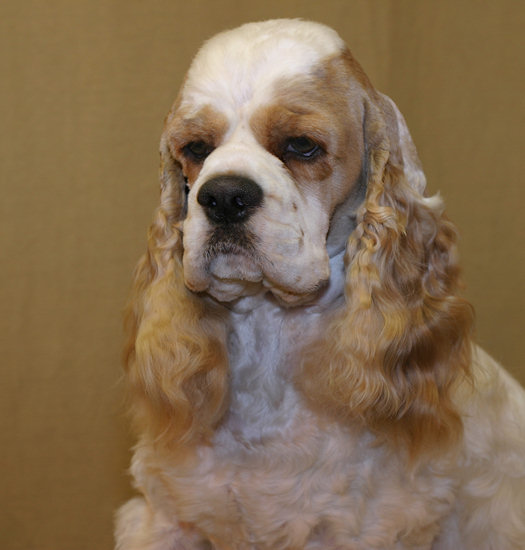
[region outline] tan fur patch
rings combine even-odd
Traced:
[[[275,96],[271,103],[258,109],[251,118],[250,125],[257,139],[265,148],[284,162],[296,181],[319,196],[327,209],[332,212],[345,198],[351,185],[355,183],[362,170],[363,149],[362,112],[350,102],[349,91],[354,87],[351,82],[362,81],[366,76],[346,50],[341,54],[327,59],[313,69],[312,75],[303,75],[277,82]],[[307,136],[319,145],[322,152],[311,159],[301,159],[285,153],[284,148],[288,138]],[[320,185],[334,175],[334,171],[345,173],[344,184],[332,180],[329,186]]]
[[[209,145],[210,149],[216,148],[220,143],[228,127],[228,123],[225,116],[207,104],[196,113],[190,115],[182,108],[178,109],[176,116],[168,122],[167,132],[170,151],[174,158],[181,164],[183,172],[190,186],[197,178],[204,160],[193,159],[184,152],[184,148],[193,141],[201,141]]]

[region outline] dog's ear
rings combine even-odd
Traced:
[[[470,305],[458,296],[459,276],[456,248],[456,230],[444,215],[442,201],[438,196],[424,197],[425,181],[413,143],[403,118],[392,101],[385,96],[374,93],[367,96],[364,108],[364,126],[367,178],[366,198],[358,213],[357,226],[350,237],[346,254],[346,305],[304,361],[301,385],[313,401],[343,418],[354,419],[359,417],[377,434],[406,445],[412,456],[456,440],[461,430],[461,420],[451,400],[451,390],[459,374],[466,371],[470,362],[472,311]]]
[[[184,284],[182,264],[183,247],[182,236],[182,224],[186,207],[185,183],[181,168],[171,155],[165,139],[161,140],[160,201],[148,234],[148,249],[136,268],[133,289],[126,315],[128,339],[124,357],[132,403],[132,413],[142,436],[172,444],[207,438],[220,419],[225,409],[227,362],[224,344],[225,338],[221,324],[206,308],[202,300],[187,289]]]
[[[166,133],[163,133],[160,144],[160,165],[159,169],[160,191],[160,208],[167,217],[165,225],[179,227],[180,222],[182,222],[186,214],[187,199],[186,196],[186,182],[180,165],[172,156],[167,142]]]

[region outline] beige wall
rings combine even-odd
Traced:
[[[123,413],[120,379],[121,317],[133,266],[145,245],[145,231],[156,201],[157,143],[164,117],[192,55],[202,40],[219,30],[248,20],[297,15],[329,23],[341,33],[378,87],[393,97],[407,117],[426,169],[431,189],[443,193],[450,214],[462,229],[462,250],[469,296],[478,310],[478,340],[516,375],[525,381],[523,322],[525,261],[522,169],[525,120],[523,73],[525,10],[521,1],[401,0],[268,0],[257,2],[230,0],[61,0],[5,0],[0,8],[0,99],[2,107],[0,182],[0,352],[0,547],[9,550],[102,550],[111,548],[112,510],[130,494],[126,472],[130,442]]]

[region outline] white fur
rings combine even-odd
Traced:
[[[196,110],[205,103],[218,107],[229,116],[234,116],[240,107],[266,102],[268,95],[272,93],[272,87],[281,77],[290,78],[297,74],[304,74],[320,60],[337,53],[344,47],[344,43],[335,31],[317,23],[296,20],[292,26],[285,20],[276,20],[260,23],[249,23],[237,29],[218,34],[206,42],[195,58],[188,73],[182,107],[189,106]]]

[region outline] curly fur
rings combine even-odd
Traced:
[[[315,23],[281,20],[247,25],[211,39],[200,52],[168,117],[161,142],[161,201],[149,233],[148,249],[137,268],[127,317],[128,339],[125,360],[132,414],[139,438],[131,468],[140,496],[119,510],[116,533],[117,550],[232,549],[339,549],[518,550],[525,545],[525,401],[523,391],[498,364],[472,343],[473,310],[461,296],[455,226],[446,218],[441,198],[425,196],[425,178],[403,117],[390,99],[376,91],[335,32]],[[208,180],[222,173],[256,180],[265,196],[262,206],[239,229],[217,232],[195,197]],[[323,154],[306,163],[281,152],[282,129],[311,136],[323,145]],[[199,162],[187,152],[188,143],[202,139],[212,152]],[[211,243],[222,237],[228,242],[210,252]]]
[[[182,248],[180,231],[174,227],[176,213],[182,203],[180,196],[174,198],[173,187],[165,187],[162,192],[161,205],[150,231],[148,252],[138,265],[135,277],[134,294],[131,299],[128,317],[129,342],[125,354],[125,362],[128,367],[128,381],[133,395],[135,418],[141,431],[147,432],[157,439],[172,443],[188,442],[210,435],[225,411],[226,380],[228,367],[224,346],[225,332],[218,319],[214,320],[208,308],[184,286],[182,274]]]
[[[387,129],[383,126],[367,137],[374,147],[370,154],[371,171],[367,196],[359,213],[358,226],[349,238],[346,256],[347,277],[345,287],[347,306],[337,317],[315,349],[310,351],[299,382],[309,395],[324,407],[333,405],[336,416],[362,417],[369,428],[390,439],[404,438],[414,456],[425,447],[431,449],[457,439],[461,431],[461,421],[450,398],[450,392],[457,377],[468,373],[471,356],[470,336],[472,321],[471,306],[458,295],[459,280],[455,227],[444,217],[442,202],[438,197],[424,198],[405,178],[402,164],[390,153],[391,145],[386,134]],[[316,368],[322,362],[326,363],[326,369]]]

